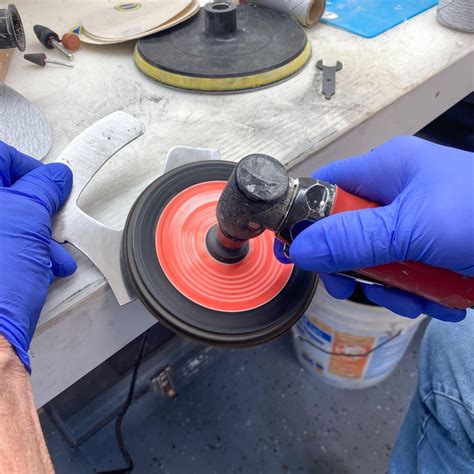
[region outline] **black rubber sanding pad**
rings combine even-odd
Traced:
[[[166,276],[157,256],[156,233],[160,217],[170,202],[181,192],[200,183],[212,181],[228,181],[236,163],[221,161],[206,161],[182,166],[167,173],[151,184],[136,201],[126,222],[123,246],[126,269],[139,298],[151,313],[165,325],[176,332],[206,344],[229,347],[247,347],[268,341],[280,335],[292,326],[302,315],[313,297],[317,284],[317,275],[294,268],[285,286],[274,298],[259,307],[245,311],[217,311],[197,304],[189,299],[174,287]],[[263,274],[253,276],[257,280],[266,278]]]
[[[268,9],[247,5],[226,7],[227,2],[214,2],[203,7],[191,20],[172,29],[141,39],[137,44],[134,55],[135,63],[143,73],[170,86],[186,89],[213,92],[235,91],[258,88],[285,79],[299,71],[309,60],[311,53],[311,45],[302,27],[287,15]]]

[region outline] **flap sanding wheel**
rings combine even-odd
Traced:
[[[313,297],[317,284],[316,274],[279,263],[273,256],[273,233],[267,232],[249,242],[250,248],[245,258],[241,262],[231,264],[219,262],[212,257],[206,246],[206,235],[216,223],[216,206],[221,193],[234,168],[234,163],[222,161],[206,161],[182,166],[165,174],[150,185],[136,201],[127,219],[123,241],[124,260],[128,274],[141,301],[158,320],[176,332],[205,344],[229,347],[247,347],[269,341],[289,329],[302,315]]]
[[[211,92],[239,91],[258,88],[284,80],[299,71],[307,62],[311,55],[311,44],[301,26],[289,16],[269,9],[246,5],[237,6],[228,0],[210,2],[196,15],[188,21],[172,29],[141,39],[137,44],[134,55],[135,64],[145,74],[163,83],[174,87],[192,90]]]

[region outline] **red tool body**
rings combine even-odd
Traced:
[[[289,245],[301,231],[313,223],[334,214],[349,211],[378,207],[378,204],[353,195],[334,185],[317,179],[303,177],[297,179],[289,177],[284,167],[276,160],[266,155],[254,154],[246,157],[238,164],[222,195],[217,208],[217,215],[221,233],[229,239],[245,242],[257,236],[266,229],[271,229],[280,240]],[[464,309],[474,306],[474,277],[470,277],[445,269],[417,262],[410,261],[386,264],[342,273],[365,283],[377,283],[407,291],[448,307]],[[226,247],[226,242],[222,240],[222,245]]]
[[[446,269],[412,261],[413,262],[396,262],[358,270],[357,273],[388,286],[398,288],[418,295],[445,306],[461,309],[465,309],[474,306],[474,278],[463,275]],[[353,195],[336,186],[336,191],[330,215],[348,211],[379,207],[375,203]]]

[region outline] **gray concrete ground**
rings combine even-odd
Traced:
[[[213,367],[202,377],[186,387],[175,400],[158,400],[152,391],[131,406],[124,422],[124,437],[134,460],[136,473],[205,474],[239,473],[256,474],[299,473],[338,474],[367,473],[384,473],[387,468],[393,443],[416,384],[417,374],[417,350],[423,330],[419,330],[401,363],[386,381],[369,389],[353,391],[337,389],[315,380],[299,366],[287,336],[264,346],[248,350],[226,351]],[[88,473],[124,466],[116,443],[113,421],[78,448],[70,449],[46,414],[40,418],[57,473]]]

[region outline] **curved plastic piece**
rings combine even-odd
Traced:
[[[474,306],[474,277],[470,277],[445,269],[417,262],[396,262],[393,263],[357,270],[356,274],[362,275],[385,285],[401,289],[418,295],[443,305],[454,308],[465,309]],[[377,204],[347,192],[336,186],[336,194],[330,215],[342,212],[378,207]]]

